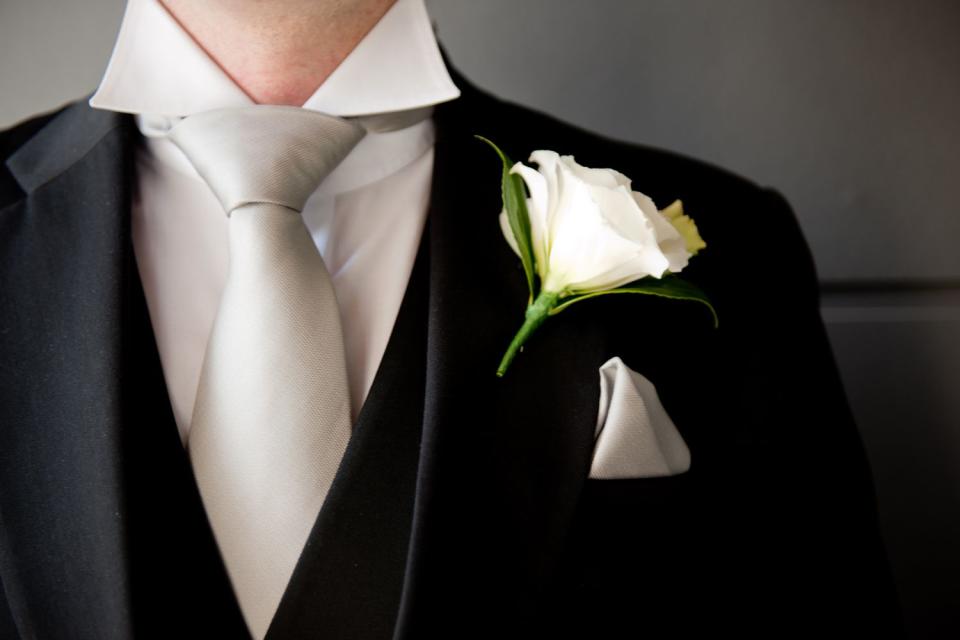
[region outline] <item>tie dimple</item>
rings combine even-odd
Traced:
[[[230,269],[204,360],[188,442],[189,455],[209,519],[243,613],[254,638],[263,639],[342,458],[351,432],[349,396],[339,311],[329,273],[299,214],[310,194],[362,138],[365,130],[353,122],[294,107],[255,106],[206,112],[184,118],[169,134],[213,191],[229,216]]]

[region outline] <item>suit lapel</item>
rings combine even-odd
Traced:
[[[28,197],[0,213],[4,246],[0,256],[2,312],[0,386],[5,424],[0,431],[0,536],[0,570],[18,626],[29,637],[124,638],[130,636],[129,577],[125,561],[125,510],[120,459],[122,296],[127,225],[128,179],[130,175],[129,133],[120,117],[92,111],[84,103],[63,111],[7,162]]]
[[[502,237],[497,218],[500,209],[498,160],[472,136],[480,132],[524,152],[522,134],[498,118],[496,103],[457,78],[463,97],[436,110],[437,139],[431,208],[431,252],[425,414],[410,552],[396,638],[440,637],[451,630],[450,623],[470,621],[469,635],[495,637],[503,631],[499,623],[531,608],[551,572],[588,472],[599,396],[598,368],[605,358],[605,337],[574,308],[550,320],[530,341],[503,379],[494,376],[500,358],[522,320],[527,296],[521,265]]]

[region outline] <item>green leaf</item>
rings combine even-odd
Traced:
[[[718,328],[719,320],[716,311],[704,292],[693,284],[673,275],[669,275],[659,279],[651,277],[647,277],[621,287],[573,296],[564,300],[550,311],[550,315],[555,315],[570,305],[576,302],[601,295],[624,293],[630,293],[652,295],[672,299],[694,301],[699,302],[707,306],[711,313],[714,321],[714,328]]]
[[[478,135],[474,136],[489,145],[499,156],[502,162],[502,201],[507,214],[509,225],[518,246],[529,289],[529,297],[528,304],[532,304],[535,294],[535,269],[529,217],[527,207],[525,186],[520,176],[510,173],[513,163],[500,148],[487,138]]]

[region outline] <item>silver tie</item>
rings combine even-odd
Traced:
[[[339,311],[329,274],[299,214],[309,196],[364,135],[364,129],[355,123],[295,107],[257,106],[203,112],[183,119],[169,134],[213,191],[229,216],[229,273],[204,359],[188,442],[189,455],[210,523],[244,616],[254,638],[263,639],[339,465],[351,433],[349,393]]]

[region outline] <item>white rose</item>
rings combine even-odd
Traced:
[[[530,222],[532,250],[543,290],[564,296],[611,289],[647,276],[661,278],[667,271],[675,273],[683,269],[692,255],[705,246],[690,218],[683,215],[679,200],[661,213],[649,197],[631,189],[631,180],[615,170],[582,167],[570,156],[560,156],[554,151],[537,150],[528,159],[538,165],[537,171],[519,162],[510,169],[524,180],[530,193],[527,202]],[[520,253],[504,211],[500,216],[501,228],[507,241],[516,253]]]
[[[710,308],[716,325],[716,314],[706,295],[693,284],[667,275],[679,272],[686,267],[691,257],[706,247],[693,220],[684,214],[681,200],[677,200],[661,211],[648,196],[631,189],[631,180],[616,170],[582,167],[570,156],[561,156],[550,150],[537,150],[528,159],[539,166],[536,170],[519,162],[514,164],[489,140],[482,138],[497,151],[504,166],[509,168],[502,181],[504,206],[510,206],[514,222],[525,235],[529,232],[529,246],[522,255],[512,229],[506,209],[500,213],[499,221],[503,235],[524,264],[530,295],[523,323],[508,347],[497,370],[497,375],[502,377],[522,346],[546,319],[578,301],[609,293],[645,294],[704,303]],[[524,199],[522,182],[527,186],[526,215],[517,199]],[[534,281],[533,271],[539,279],[540,287]]]

